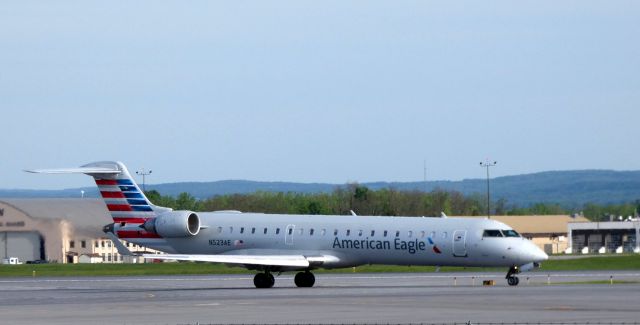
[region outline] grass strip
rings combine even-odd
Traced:
[[[165,275],[248,274],[256,273],[240,267],[232,267],[220,264],[184,262],[185,263],[157,263],[135,264],[46,264],[0,265],[0,277],[24,277],[37,276],[132,276]],[[640,270],[640,255],[635,254],[629,255],[585,258],[568,260],[552,260],[544,262],[540,271],[573,271],[596,270]],[[385,273],[394,272],[431,273],[436,271],[436,267],[430,266],[399,266],[377,265],[365,265],[354,268],[350,268],[327,270],[317,270],[316,273]],[[441,267],[440,272],[506,272],[506,268],[450,267]]]

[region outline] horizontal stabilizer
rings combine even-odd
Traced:
[[[284,266],[291,267],[299,267],[304,268],[309,267],[309,261],[302,255],[193,255],[171,254],[160,254],[156,255],[152,254],[145,254],[142,256],[146,259],[160,259],[169,260],[192,261],[207,262],[231,264],[246,265]]]
[[[50,169],[46,169],[24,170],[27,172],[32,173],[55,174],[72,174],[76,173],[87,174],[118,174],[122,172],[114,167],[115,168],[101,167],[84,167],[72,168]]]

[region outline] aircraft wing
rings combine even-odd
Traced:
[[[249,265],[281,266],[292,267],[298,267],[305,268],[310,266],[310,262],[317,262],[319,257],[308,258],[302,255],[195,255],[173,254],[145,254],[141,255],[146,259],[156,259],[173,260],[190,261],[209,262],[230,264]]]

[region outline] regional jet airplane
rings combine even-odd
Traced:
[[[548,256],[530,241],[524,238],[509,226],[494,220],[473,218],[391,217],[365,216],[331,216],[242,213],[238,211],[197,212],[179,211],[153,205],[133,180],[125,165],[120,162],[95,162],[76,168],[39,170],[27,170],[36,173],[84,173],[94,178],[114,222],[104,227],[104,231],[118,243],[118,238],[167,253],[158,255],[143,255],[144,258],[222,263],[241,266],[258,272],[253,279],[256,288],[271,288],[275,282],[273,274],[288,271],[297,271],[293,282],[299,287],[312,287],[316,281],[312,271],[319,268],[342,268],[368,264],[507,267],[507,284],[514,286],[519,284],[517,273],[537,267]],[[127,251],[121,244],[119,249]]]

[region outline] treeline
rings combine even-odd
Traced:
[[[371,190],[367,187],[356,184],[350,184],[343,187],[339,187],[330,193],[309,194],[289,192],[257,192],[250,194],[236,194],[222,195],[200,200],[187,193],[182,193],[175,197],[163,195],[156,191],[146,192],[147,196],[154,204],[180,210],[205,211],[228,210],[239,210],[245,212],[252,212],[319,215],[323,214],[346,215],[353,211],[360,215],[397,216],[438,216],[443,212],[448,215],[461,215],[478,216],[487,214],[486,196],[479,194],[466,196],[459,192],[453,191],[435,190],[430,192],[416,191],[400,191],[392,189]],[[614,205],[585,204],[581,209],[566,209],[558,204],[540,203],[527,207],[510,206],[504,198],[491,203],[491,215],[540,215],[581,213],[586,217],[595,221],[609,220],[609,216],[634,216],[640,208],[640,200],[633,203]]]

